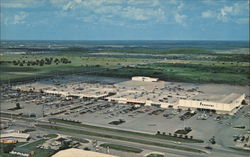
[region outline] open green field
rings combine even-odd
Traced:
[[[161,80],[170,81],[190,82],[201,83],[222,83],[231,84],[248,85],[250,77],[249,74],[249,63],[241,62],[242,63],[227,62],[205,61],[198,61],[172,60],[170,61],[164,61],[156,63],[150,64],[139,65],[134,67],[124,67],[118,70],[117,69],[109,70],[110,71],[94,72],[91,74],[95,75],[103,76],[122,77],[130,77],[135,76],[139,74],[143,76],[156,77],[160,78]]]
[[[96,51],[92,52],[86,51],[82,52],[77,50],[73,51],[60,51],[55,53],[37,54],[27,54],[23,55],[19,54],[5,54],[1,55],[0,64],[0,82],[5,83],[11,82],[35,80],[43,78],[53,77],[58,75],[62,75],[76,73],[82,73],[92,75],[118,77],[129,77],[139,75],[158,77],[162,80],[169,81],[194,82],[203,83],[219,83],[243,85],[249,85],[250,79],[249,73],[250,73],[249,53],[245,53],[249,49],[239,50],[226,51],[220,52],[198,48],[159,49],[143,48],[122,48],[118,49],[105,49],[101,51]],[[239,51],[244,51],[243,53],[235,53]]]
[[[249,152],[250,154],[250,150],[240,148],[234,147],[228,147],[234,150],[246,152]]]
[[[153,153],[146,156],[147,157],[164,157],[164,155],[160,154]]]
[[[41,127],[42,128],[54,130],[71,133],[80,134],[86,135],[99,137],[113,139],[124,141],[132,142],[137,143],[156,146],[167,148],[175,149],[192,152],[201,153],[205,153],[204,151],[187,147],[173,145],[160,143],[148,141],[135,139],[131,138],[129,138],[121,136],[108,135],[104,134],[97,133],[80,130],[73,129],[61,127],[45,125],[37,125],[37,127]]]
[[[106,131],[110,131],[119,133],[124,134],[128,134],[133,135],[144,137],[155,138],[167,140],[179,142],[194,143],[203,143],[203,141],[198,139],[188,139],[180,138],[172,136],[166,135],[154,135],[142,133],[129,131],[116,129],[102,127],[90,125],[78,123],[70,121],[63,120],[61,119],[52,118],[48,120],[52,121],[50,122],[55,122],[67,124],[73,125],[81,127],[90,128]],[[125,136],[127,135],[123,135]]]
[[[0,76],[0,82],[12,82],[19,81],[34,80],[42,78],[52,77],[58,75],[64,74],[81,73],[86,73],[95,71],[104,70],[111,67],[120,66],[124,66],[134,64],[142,61],[137,59],[129,58],[124,59],[122,58],[110,58],[88,57],[81,55],[83,54],[75,53],[70,54],[68,53],[58,53],[58,55],[52,54],[25,55],[18,55],[8,54],[1,56],[0,63],[1,61]],[[60,61],[60,60],[66,58],[71,63],[64,63]],[[53,60],[47,63],[46,60],[52,58]]]
[[[105,144],[101,144],[100,147],[113,149],[121,151],[130,152],[137,153],[141,153],[143,150],[137,148],[129,147],[121,145],[112,144],[108,143],[103,143]]]
[[[152,54],[206,54],[210,53],[210,51],[205,49],[199,48],[182,48],[166,49],[158,49],[142,48],[124,48],[120,49],[106,49],[105,52],[118,52],[131,53],[135,53]]]

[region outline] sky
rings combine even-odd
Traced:
[[[1,40],[245,40],[249,41],[249,0],[1,0]]]

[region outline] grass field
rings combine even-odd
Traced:
[[[243,148],[232,147],[228,147],[235,150],[246,152],[249,152],[250,154],[250,150],[242,149]]]
[[[134,64],[142,61],[137,59],[125,58],[127,59],[119,58],[109,58],[89,57],[85,57],[77,53],[73,55],[66,53],[59,53],[59,55],[42,54],[38,55],[7,55],[1,56],[0,82],[6,82],[25,81],[29,80],[45,78],[63,74],[80,73],[84,73],[108,68],[118,66],[124,66]],[[53,62],[49,64],[37,65],[31,65],[26,63],[31,62],[37,62],[37,60],[45,60],[45,58],[53,58],[53,60],[57,59],[66,58],[72,62],[65,64],[61,62],[57,63]],[[21,66],[20,64],[16,65],[13,62],[13,61],[18,61],[23,64]]]
[[[164,157],[164,155],[160,154],[153,153],[146,156],[147,157]]]
[[[188,139],[178,138],[173,136],[165,135],[164,136],[160,135],[152,135],[143,133],[128,131],[116,129],[102,127],[90,125],[78,123],[70,121],[63,120],[61,119],[51,118],[50,121],[55,122],[63,123],[78,126],[80,127],[91,128],[106,131],[110,131],[119,133],[124,134],[137,135],[138,136],[144,137],[155,138],[167,140],[179,142],[194,143],[203,143],[203,141],[198,139]],[[127,135],[123,135],[125,136]]]
[[[101,144],[100,147],[106,148],[110,147],[108,148],[117,150],[121,151],[130,152],[137,153],[141,153],[143,150],[137,148],[129,147],[121,145],[112,144],[108,143],[103,143],[105,144]]]
[[[158,49],[142,48],[123,48],[121,49],[106,49],[105,52],[116,52],[133,53],[148,54],[207,54],[211,52],[205,49],[199,48],[183,48],[167,49]]]
[[[122,69],[116,70],[117,69],[106,71],[98,72],[94,72],[91,74],[103,76],[122,77],[126,77],[128,78],[139,74],[143,76],[156,77],[160,78],[161,80],[170,81],[174,81],[204,83],[210,82],[213,83],[222,83],[233,84],[248,85],[250,77],[249,74],[249,63],[243,63],[223,62],[201,61],[182,61],[169,61],[151,64],[144,65],[140,65],[135,67],[123,67]]]
[[[81,138],[73,137],[71,137],[72,140],[77,141],[83,143],[89,143],[89,141],[85,139]]]
[[[140,75],[158,77],[162,80],[169,81],[194,82],[203,83],[221,83],[243,85],[249,85],[250,80],[249,71],[250,67],[249,62],[250,58],[248,53],[241,53],[237,54],[227,53],[217,53],[214,51],[198,48],[158,49],[134,48],[129,49],[125,48],[119,49],[105,49],[102,51],[96,51],[94,56],[92,53],[86,52],[82,53],[78,51],[64,51],[55,53],[39,54],[28,54],[24,55],[12,54],[4,54],[0,60],[1,65],[0,72],[0,82],[6,83],[9,82],[25,81],[34,80],[51,77],[58,75],[62,75],[76,73],[83,73],[93,75],[119,77],[130,77],[136,75]],[[49,64],[43,64],[41,66],[39,61],[48,59],[49,58],[54,60]],[[64,58],[70,61],[70,63],[59,62],[55,62],[56,59],[60,60]],[[98,52],[107,54],[103,56],[98,56]],[[27,63],[37,62],[38,64],[32,65]],[[122,54],[115,57],[111,54]],[[152,59],[157,55],[159,59]],[[121,69],[113,69],[116,67],[121,67]],[[18,65],[13,63],[19,61]],[[147,54],[146,59],[144,54]]]
[[[204,151],[187,147],[173,145],[160,143],[148,141],[135,139],[131,138],[129,138],[121,136],[108,135],[104,134],[97,133],[80,130],[73,129],[61,127],[45,125],[37,125],[37,127],[39,127],[47,129],[55,130],[65,132],[73,133],[77,134],[81,134],[91,136],[101,137],[105,138],[114,139],[118,140],[131,142],[143,144],[157,146],[167,148],[175,149],[192,152],[200,153],[204,153]]]

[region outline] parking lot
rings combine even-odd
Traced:
[[[189,136],[193,136],[195,138],[202,139],[207,142],[215,135],[215,142],[225,145],[235,145],[233,136],[239,136],[244,135],[249,128],[248,117],[246,115],[250,110],[249,106],[245,106],[232,116],[226,115],[220,115],[213,113],[206,113],[202,111],[196,112],[178,109],[168,108],[161,108],[157,105],[153,106],[147,106],[131,103],[123,103],[115,101],[109,101],[102,97],[98,98],[82,97],[72,95],[64,96],[60,94],[52,93],[46,93],[39,88],[50,88],[53,92],[53,88],[57,87],[65,92],[75,89],[82,91],[92,92],[91,89],[99,87],[104,88],[115,88],[113,84],[123,80],[110,80],[107,78],[101,79],[97,79],[98,81],[91,82],[91,79],[82,78],[82,80],[78,77],[66,82],[64,79],[50,80],[21,85],[29,90],[22,91],[17,89],[6,86],[1,90],[4,90],[1,101],[1,110],[5,112],[16,114],[22,114],[30,117],[34,117],[46,119],[53,118],[65,119],[77,121],[87,124],[108,127],[154,134],[158,131],[168,133],[174,133],[178,130],[182,130],[186,127],[189,127],[193,130],[188,133]],[[173,84],[175,83],[167,83],[168,90],[173,90],[170,86],[176,86],[175,90],[189,89],[191,94],[200,90],[209,92],[205,87],[209,85],[200,85],[199,88],[195,88],[193,84],[179,85],[182,83]],[[230,88],[243,91],[245,90],[245,88],[235,87],[230,87]],[[235,126],[245,126],[244,129],[235,128]],[[68,82],[70,88],[64,89]],[[220,88],[217,93],[224,92]],[[119,87],[119,90],[124,90],[123,87]],[[106,91],[104,90],[99,92],[101,93]]]

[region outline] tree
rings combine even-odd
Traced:
[[[62,150],[70,148],[69,144],[70,146],[70,143],[69,142],[63,141],[60,148],[58,149],[61,150]]]
[[[12,151],[14,149],[15,145],[14,143],[9,143],[11,144],[1,144],[1,147],[4,153],[8,153]]]
[[[16,103],[16,109],[21,109],[20,103]]]

